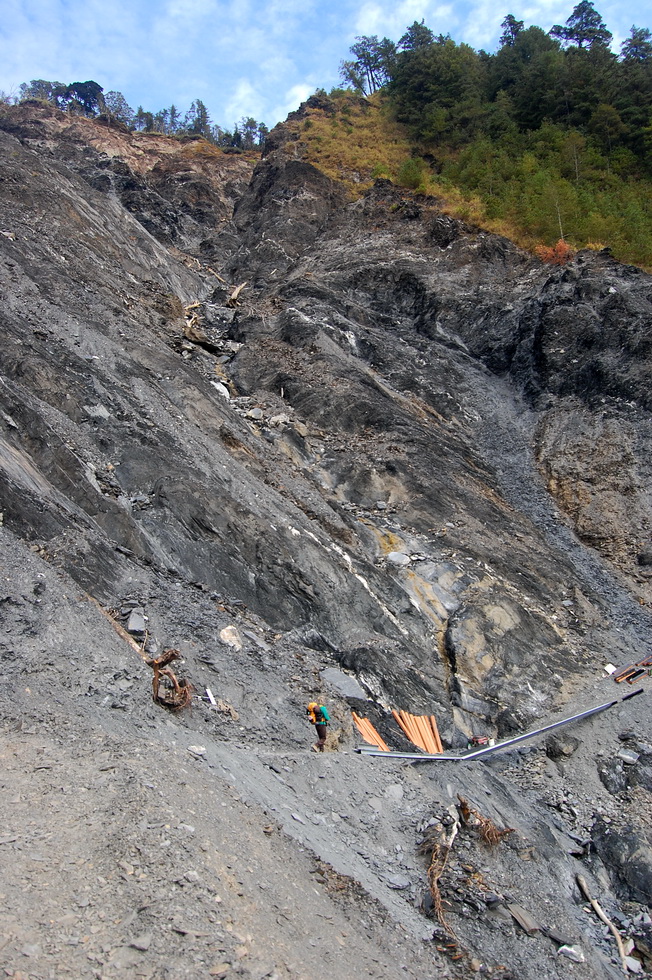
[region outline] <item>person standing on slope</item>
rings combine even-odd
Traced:
[[[314,751],[323,752],[326,742],[327,728],[330,718],[326,707],[315,702],[311,702],[307,707],[306,711],[312,724],[314,724],[317,733],[318,741],[313,747]]]

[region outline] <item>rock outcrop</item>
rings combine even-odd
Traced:
[[[247,803],[260,808],[286,776],[261,764],[256,745],[296,754],[306,742],[302,703],[311,693],[337,700],[341,749],[355,744],[345,698],[319,676],[326,667],[352,673],[369,700],[361,704],[395,745],[406,745],[387,712],[392,707],[437,715],[444,744],[459,748],[474,734],[504,737],[619,694],[601,675],[604,663],[632,663],[649,651],[651,587],[651,280],[643,271],[616,264],[607,253],[582,252],[565,268],[548,267],[505,240],[457,222],[427,199],[380,181],[355,202],[305,159],[301,143],[280,126],[259,163],[201,143],[126,132],[30,104],[0,114],[0,319],[3,341],[0,393],[0,481],[4,544],[11,568],[2,602],[11,615],[3,652],[9,669],[4,713],[37,717],[26,701],[69,687],[54,712],[126,738],[133,729],[116,726],[114,706],[145,720],[161,741],[193,731],[211,764],[229,770],[224,740],[233,744],[235,785]],[[649,786],[599,778],[595,752],[613,737],[606,721],[599,740],[569,758],[519,757],[538,786],[539,771],[580,799],[573,822],[549,829],[548,804],[515,790],[509,764],[458,780],[464,794],[496,794],[492,818],[519,829],[504,872],[529,887],[521,852],[538,847],[546,896],[563,877],[557,926],[570,928],[577,902],[567,832],[588,836],[596,812],[608,820],[596,830],[600,860],[614,865],[635,838],[642,851],[632,872],[594,870],[601,884],[638,903],[649,860],[649,828],[630,815],[618,847],[618,800],[649,797]],[[426,924],[414,886],[417,862],[379,872],[383,852],[397,847],[406,812],[417,820],[420,792],[445,794],[446,782],[407,771],[364,788],[374,813],[346,835],[339,812],[301,831],[303,817],[283,826],[363,892],[414,937]],[[126,666],[135,655],[104,617],[139,608],[144,652],[180,646],[196,689],[218,688],[224,708],[189,721],[165,719],[147,700],[147,677]],[[487,962],[512,964],[518,977],[558,976],[553,945],[521,959],[510,923],[488,915],[464,935],[465,946],[487,941]],[[365,761],[344,756],[337,800]],[[294,793],[307,807],[318,783],[305,771]],[[366,849],[365,834],[387,810],[378,850]],[[108,685],[95,677],[117,655],[121,666]],[[597,954],[580,977],[613,968]],[[644,719],[641,697],[621,717]],[[219,639],[226,628],[237,628],[239,646]],[[463,924],[471,899],[452,904]],[[389,964],[368,975],[393,976]],[[408,970],[425,969],[418,954]]]

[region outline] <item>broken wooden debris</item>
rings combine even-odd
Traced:
[[[624,681],[631,683],[646,671],[638,668],[646,668],[652,666],[652,655],[648,655],[640,661],[623,668],[612,675],[613,679],[616,683],[621,683]]]
[[[157,703],[172,710],[179,710],[190,705],[192,700],[192,686],[185,680],[179,680],[168,665],[182,656],[178,649],[167,649],[157,658],[147,658],[145,662],[153,669],[154,673],[152,684],[153,700]],[[168,680],[172,687],[161,687],[160,681],[162,677]]]
[[[213,269],[209,266],[208,268],[207,266],[207,271],[217,278],[219,281],[226,285],[228,285],[225,279],[224,279]]]
[[[142,644],[137,643],[135,639],[129,633],[116,619],[117,611],[103,608],[98,601],[89,595],[85,597],[108,619],[114,629],[132,648],[136,652],[147,662],[147,657],[144,651],[144,646],[147,640],[147,633],[145,633]]]
[[[529,936],[533,936],[537,933],[542,931],[542,927],[530,914],[526,909],[516,903],[508,903],[507,908],[514,919],[518,924]]]
[[[391,751],[375,728],[369,720],[358,715],[354,710],[352,713],[353,720],[364,740],[368,743],[377,747],[383,751]]]
[[[239,297],[242,291],[247,284],[246,281],[235,287],[226,302],[226,306],[231,307],[236,307],[239,303]]]

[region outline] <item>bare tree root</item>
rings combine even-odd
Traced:
[[[427,871],[427,879],[434,910],[437,920],[451,939],[456,940],[455,934],[445,916],[439,884],[441,878],[444,872],[455,839],[459,829],[459,823],[456,819],[449,829],[448,834],[444,831],[437,835],[431,835],[422,843],[421,850],[431,857]]]
[[[490,846],[494,846],[500,842],[503,838],[514,832],[514,828],[509,828],[499,829],[491,819],[481,814],[469,805],[468,801],[458,794],[458,809],[462,823],[466,826],[474,827],[477,831],[483,842]]]
[[[191,704],[193,687],[185,680],[178,680],[174,673],[167,665],[181,657],[180,651],[176,649],[166,649],[157,659],[146,659],[146,664],[153,669],[154,673],[152,684],[153,694],[153,701],[173,711],[181,710]],[[171,686],[161,687],[160,682],[161,677],[165,677]]]

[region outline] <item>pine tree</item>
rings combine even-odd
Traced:
[[[608,47],[613,35],[607,29],[600,14],[595,10],[590,0],[581,0],[567,20],[565,26],[554,25],[549,34],[568,44],[574,43],[580,48],[590,48],[597,44]]]
[[[424,24],[423,18],[420,22],[414,21],[412,25],[408,28],[406,32],[400,39],[397,45],[397,50],[408,51],[413,51],[421,48],[425,48],[434,43],[435,38],[433,31]]]
[[[396,53],[396,45],[386,37],[379,41],[377,35],[356,37],[356,43],[349,49],[355,60],[342,62],[340,66],[340,74],[343,80],[357,90],[367,94],[372,94],[385,84],[390,78]]]
[[[109,118],[128,126],[133,125],[134,115],[134,111],[128,104],[124,96],[119,91],[109,91],[104,96],[104,101],[105,111]]]
[[[630,31],[630,36],[621,46],[621,56],[624,62],[635,62],[642,63],[652,61],[652,33],[647,28],[638,28],[633,25]]]
[[[508,14],[501,24],[503,31],[500,40],[500,45],[510,47],[514,45],[519,34],[523,31],[524,25],[523,21],[516,20],[512,14]]]

